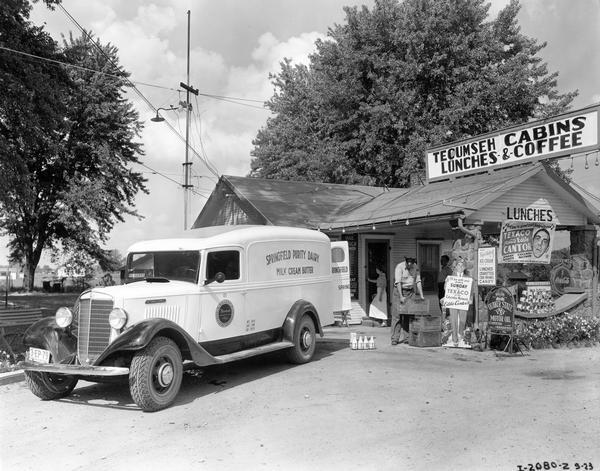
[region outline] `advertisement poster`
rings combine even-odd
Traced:
[[[503,221],[500,237],[500,263],[528,263],[549,264],[552,251],[556,224],[543,222],[515,221]]]
[[[566,288],[571,285],[571,273],[569,267],[566,265],[561,263],[552,269],[550,275],[550,281],[551,287],[553,292],[558,295],[562,295],[566,293]]]
[[[517,310],[520,311],[526,312],[532,315],[537,315],[541,317],[545,317],[552,314],[554,311],[554,303],[552,295],[551,283],[546,281],[541,281],[539,282],[526,282],[526,287],[517,303]]]
[[[348,246],[349,256],[350,278],[350,284],[351,300],[358,300],[358,238],[357,234],[343,234],[343,240],[347,242]]]
[[[331,242],[332,250],[332,259],[331,263],[332,277],[334,299],[333,301],[334,311],[346,311],[351,309],[350,279],[349,256],[349,251],[348,242],[344,241]]]
[[[481,286],[495,286],[496,282],[496,247],[483,247],[478,249],[478,270],[477,274],[478,284]]]
[[[453,276],[448,276],[446,279],[444,305],[447,308],[467,311],[469,307],[469,303],[471,296],[471,292],[473,283],[473,279],[469,277]]]
[[[488,326],[490,331],[498,333],[513,333],[515,305],[514,299],[510,291],[502,286],[491,291],[485,300],[488,311]]]

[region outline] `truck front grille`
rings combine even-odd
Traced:
[[[77,336],[78,342],[77,352],[79,361],[82,365],[92,364],[109,344],[111,329],[108,321],[109,315],[113,307],[113,299],[108,297],[96,298],[93,293],[89,293],[89,298],[78,300],[75,306],[74,319],[74,334]]]

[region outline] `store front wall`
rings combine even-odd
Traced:
[[[361,311],[362,316],[367,316],[370,302],[376,290],[376,286],[367,279],[376,279],[375,266],[384,264],[388,283],[388,312],[390,312],[395,267],[407,257],[416,258],[423,282],[424,293],[433,299],[437,293],[437,280],[440,267],[440,256],[445,255],[452,257],[452,247],[456,240],[461,239],[465,236],[456,226],[456,220],[451,225],[449,217],[448,220],[403,224],[356,234],[357,242],[356,272],[357,276],[355,304]],[[535,218],[549,219],[556,224],[556,248],[563,248],[569,253],[568,240],[576,238],[579,230],[594,231],[593,226],[586,225],[587,215],[574,209],[577,203],[546,175],[537,175],[515,188],[507,194],[502,195],[467,217],[471,220],[479,220],[483,223],[481,227],[485,240],[498,240],[503,221],[527,213],[519,212],[520,208],[535,208]],[[578,255],[578,259],[585,258],[592,268],[592,253],[578,254],[572,251],[580,251],[578,247],[571,247],[570,257]],[[548,265],[539,270],[532,266],[527,267],[529,273],[548,273],[553,266]],[[515,268],[510,264],[503,267],[499,266],[499,274],[505,277]],[[575,272],[574,277],[577,278],[579,272]]]
[[[440,258],[442,254],[450,252],[456,233],[451,229],[449,221],[397,227],[390,226],[389,230],[378,230],[355,234],[330,234],[332,240],[351,240],[357,239],[358,253],[353,261],[351,257],[351,272],[357,273],[356,289],[353,293],[354,309],[361,312],[353,314],[357,319],[368,315],[369,305],[376,290],[376,285],[367,280],[376,278],[375,266],[384,265],[387,279],[388,314],[391,310],[391,297],[394,280],[394,271],[397,264],[404,261],[406,257],[416,258],[424,280],[425,294],[429,296],[437,295],[437,280],[440,264]],[[352,264],[357,265],[353,270]]]

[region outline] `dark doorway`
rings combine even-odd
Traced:
[[[440,248],[439,244],[427,243],[420,242],[418,246],[418,262],[421,276],[423,291],[426,292],[437,292],[437,285],[440,263]]]
[[[366,239],[366,279],[364,280],[366,289],[366,311],[377,291],[377,285],[368,281],[367,279],[376,280],[378,275],[375,268],[379,267],[386,273],[387,283],[386,289],[388,312],[389,314],[390,298],[389,288],[390,284],[389,261],[389,241],[378,239]],[[391,276],[393,279],[393,272]]]

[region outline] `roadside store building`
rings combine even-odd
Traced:
[[[473,162],[490,162],[491,139],[510,135],[517,153],[526,151],[518,147],[519,134],[545,125],[548,134],[558,132],[556,123],[564,123],[570,118],[570,132],[577,128],[582,112],[573,112],[566,116],[502,131],[496,135],[480,136],[469,141],[449,145],[453,148],[485,150],[487,157],[469,155],[468,171],[456,170],[458,157],[450,175],[435,174],[434,164],[428,165],[428,180],[426,184],[405,189],[259,179],[229,176],[222,176],[195,222],[193,228],[224,224],[284,225],[317,229],[327,233],[331,240],[348,240],[350,251],[351,289],[353,304],[349,322],[358,324],[365,315],[377,287],[368,280],[376,278],[375,267],[382,266],[387,274],[388,306],[391,301],[394,267],[406,257],[416,258],[426,295],[430,300],[430,311],[438,310],[437,285],[441,255],[452,255],[453,245],[465,235],[457,228],[458,217],[465,216],[464,224],[478,223],[485,245],[497,248],[503,226],[508,220],[540,224],[551,223],[553,235],[547,261],[543,264],[521,263],[498,264],[494,274],[498,285],[516,286],[525,282],[542,282],[550,284],[555,296],[561,296],[556,308],[564,310],[576,308],[585,315],[598,314],[598,230],[600,211],[560,177],[543,160],[544,153],[538,158],[526,157],[502,166],[499,146],[494,159],[500,164],[476,167]],[[583,115],[592,127],[593,135],[583,137],[576,153],[598,150],[598,107],[594,107],[591,119],[588,113]],[[567,155],[575,149],[556,149],[550,157]],[[428,158],[443,151],[438,148],[428,153]],[[600,180],[600,167],[593,165],[591,171],[597,172]],[[473,141],[486,144],[472,146]]]

